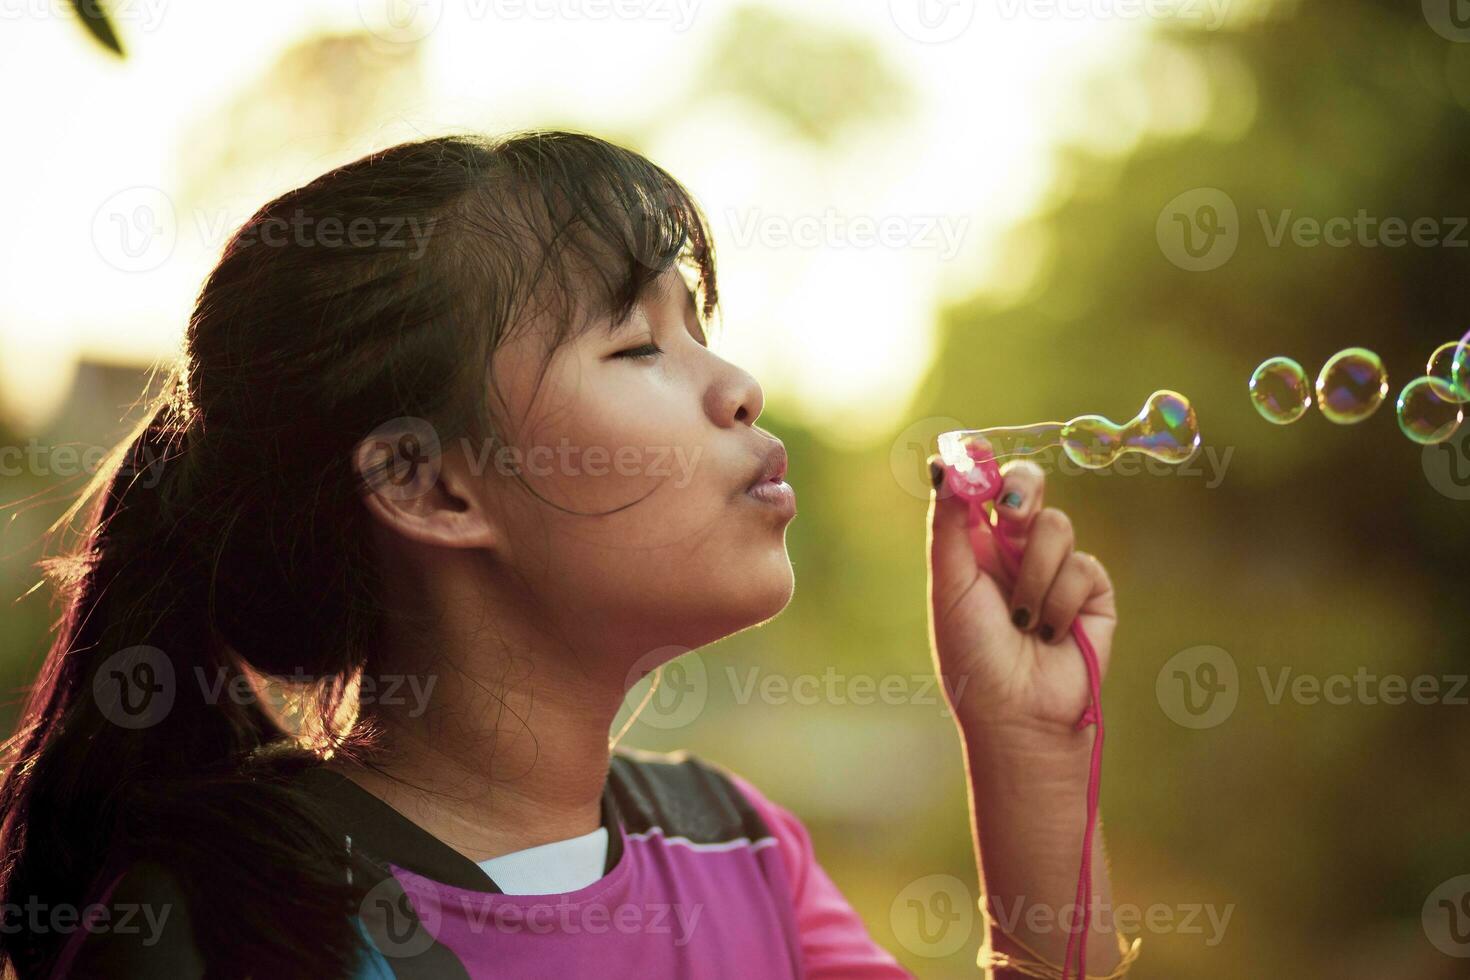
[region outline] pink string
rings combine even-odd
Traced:
[[[1072,622],[1071,631],[1080,649],[1087,670],[1090,690],[1090,702],[1073,729],[1079,731],[1091,724],[1096,726],[1091,755],[1086,807],[1086,817],[1076,900],[1082,911],[1080,932],[1075,919],[1070,930],[1061,980],[1069,980],[1074,946],[1077,950],[1078,977],[1086,979],[1086,949],[1091,920],[1092,889],[1091,876],[1093,837],[1098,815],[1104,730],[1100,697],[1101,678],[1097,655],[1078,618]],[[1010,574],[1015,575],[1020,562],[1020,556],[1014,545],[1001,534],[994,532],[984,514],[982,496],[967,495],[969,509],[967,523],[977,559],[983,546],[979,528],[983,527],[996,544]]]

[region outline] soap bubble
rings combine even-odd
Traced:
[[[1456,390],[1470,391],[1470,330],[1461,339],[1452,366],[1452,382]]]
[[[1104,468],[1116,459],[1124,447],[1125,429],[1105,417],[1097,415],[1087,415],[1075,418],[1065,425],[1060,434],[1060,442],[1066,455],[1080,466],[1091,469]]]
[[[1181,464],[1191,458],[1200,443],[1199,427],[1195,413],[1188,399],[1180,393],[1161,389],[1151,395],[1138,415],[1124,429],[1123,448],[1171,464]]]
[[[1298,362],[1288,357],[1279,356],[1270,358],[1259,365],[1251,377],[1249,386],[1252,402],[1260,415],[1273,424],[1288,424],[1302,417],[1311,405],[1311,386],[1305,371]]]
[[[1333,355],[1324,365],[1315,382],[1318,406],[1324,416],[1334,423],[1350,424],[1362,421],[1374,413],[1387,395],[1389,388],[1386,370],[1377,354],[1364,348],[1352,347]]]
[[[967,443],[982,439],[996,459],[1034,454],[1058,445],[1075,464],[1088,469],[1105,468],[1124,453],[1134,452],[1171,464],[1181,464],[1193,456],[1201,441],[1196,414],[1185,396],[1170,390],[1154,391],[1136,417],[1121,426],[1100,415],[1079,416],[1066,423],[1049,422],[1023,426],[954,431],[942,434],[938,440],[941,455],[948,465],[964,468],[971,465],[965,447]]]
[[[1458,403],[1470,402],[1470,340],[1447,342],[1435,350],[1427,364],[1426,375],[1444,382],[1445,396]]]
[[[1400,426],[1405,435],[1415,442],[1426,445],[1441,442],[1451,437],[1463,421],[1463,410],[1448,384],[1436,377],[1423,376],[1412,380],[1403,390],[1397,399],[1397,413]]]

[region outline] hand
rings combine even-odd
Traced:
[[[929,581],[931,641],[940,675],[959,724],[965,731],[1011,729],[1054,736],[1061,745],[1076,744],[1075,725],[1091,701],[1088,676],[1081,652],[1070,631],[1074,619],[1081,622],[1097,654],[1101,673],[1107,670],[1116,623],[1114,592],[1106,570],[1094,556],[1076,550],[1071,520],[1060,510],[1044,507],[1045,476],[1040,468],[1027,460],[1003,467],[1004,482],[995,509],[999,519],[993,529],[1011,542],[1022,559],[1014,578],[991,536],[981,529],[978,557],[967,526],[968,504],[942,484],[931,501],[929,516]]]

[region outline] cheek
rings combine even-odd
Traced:
[[[510,417],[517,420],[508,433],[527,488],[508,487],[506,523],[515,563],[527,573],[549,578],[572,562],[604,564],[613,556],[691,536],[697,529],[699,516],[656,503],[672,485],[688,486],[702,452],[696,402],[688,395],[629,364],[605,364],[574,344],[560,350],[540,374],[531,352],[513,346],[498,364]],[[658,512],[676,518],[673,526],[660,525]],[[691,495],[680,493],[684,507],[692,504]]]
[[[696,503],[691,494],[658,493],[614,518],[591,519],[556,513],[531,517],[519,535],[521,553],[537,571],[527,576],[543,606],[564,629],[571,629],[588,645],[620,647],[635,655],[669,643],[697,647],[776,615],[788,604],[793,590],[793,571],[780,528],[756,526],[720,497],[714,506]],[[682,523],[693,529],[681,537],[672,528]],[[698,512],[704,520],[694,521],[689,512]]]
[[[708,534],[732,495],[734,478],[721,471],[708,443],[716,434],[701,412],[697,394],[640,374],[646,369],[622,366],[624,370],[600,372],[596,384],[561,384],[563,395],[523,429],[526,480],[554,512],[547,519],[558,522],[553,532],[610,552],[695,547]]]
[[[584,613],[594,609],[619,607],[644,611],[650,603],[676,602],[682,594],[704,589],[743,545],[727,519],[731,504],[714,480],[703,479],[699,466],[678,462],[672,453],[664,473],[655,454],[639,455],[637,472],[570,472],[576,465],[575,458],[553,475],[527,472],[527,482],[542,498],[516,491],[517,502],[507,520],[511,560],[557,608],[580,608]]]
[[[619,642],[635,653],[672,642],[697,647],[777,614],[792,593],[792,571],[781,527],[736,492],[740,477],[722,469],[695,444],[673,447],[680,451],[639,453],[636,459],[654,472],[610,472],[599,475],[576,467],[575,453],[554,473],[527,473],[527,480],[549,503],[515,490],[516,503],[507,520],[511,561],[551,614],[591,643]]]

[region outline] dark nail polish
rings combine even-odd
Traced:
[[[1014,611],[1012,618],[1013,624],[1020,629],[1025,629],[1030,620],[1030,615],[1028,610],[1021,608]]]
[[[1051,643],[1055,635],[1054,628],[1048,624],[1042,626],[1039,631],[1041,639],[1045,642]]]
[[[931,460],[929,464],[932,485],[935,490],[938,490],[942,484],[944,477],[944,468],[941,463]]]
[[[1001,500],[1002,505],[1014,509],[1020,508],[1022,502],[1022,498],[1018,491],[1010,491],[1003,496]]]

